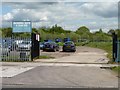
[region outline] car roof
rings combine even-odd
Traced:
[[[65,42],[65,44],[74,44],[74,42],[72,41],[69,41]]]
[[[75,43],[72,41],[67,41],[64,43],[70,42]]]

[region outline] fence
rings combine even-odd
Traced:
[[[116,62],[120,62],[120,41],[118,41],[117,44],[117,57]]]
[[[0,43],[1,58],[2,61],[31,61],[31,45],[32,41],[31,43],[31,37],[24,38],[22,37],[7,37],[5,38],[0,38],[2,39]]]

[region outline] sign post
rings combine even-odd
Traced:
[[[32,24],[31,24],[31,21],[14,21],[12,22],[12,28],[13,28],[12,33],[30,33],[31,34],[32,31]],[[29,44],[26,44],[26,46],[24,44],[20,46],[19,44],[19,48],[20,50],[19,50],[19,54],[20,54],[20,60],[22,60],[22,61],[28,61],[28,60],[31,61],[31,56],[30,56],[30,53],[31,53],[31,47],[29,47]],[[23,40],[24,43],[26,43],[26,42],[31,42],[31,36],[28,38],[27,36],[26,38],[19,37],[20,40]],[[25,46],[26,48],[30,48],[30,50],[27,50],[25,49]],[[28,47],[26,47],[27,45]],[[13,36],[14,37],[14,36]],[[15,37],[16,38],[16,37]]]
[[[13,21],[12,24],[13,29],[13,33],[23,33],[27,32],[31,33],[32,32],[32,28],[31,21]]]
[[[19,51],[20,55],[20,60],[22,60],[26,61],[24,60],[29,61],[27,60],[32,61],[33,61],[34,58],[39,57],[40,52],[38,51],[40,51],[39,47],[40,35],[38,34],[32,33],[32,26],[31,21],[13,21],[12,23],[13,31],[12,32],[14,33],[18,33],[22,34],[22,32],[24,36],[24,33],[29,33],[32,35],[28,38],[29,37],[24,37],[24,39],[19,38],[21,39],[19,40],[23,40],[24,43],[19,45],[19,48],[22,50]],[[26,50],[26,48],[29,49],[31,50]],[[26,44],[30,42],[31,42],[30,44]]]
[[[32,38],[31,36],[32,43],[31,56],[32,61],[34,58],[39,58],[40,53],[39,44],[39,34],[32,33]]]

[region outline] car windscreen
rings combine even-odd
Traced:
[[[45,42],[40,42],[40,45],[43,45],[44,43]]]
[[[30,42],[28,41],[24,42],[21,43],[23,44],[30,44]]]
[[[53,42],[47,42],[43,44],[48,44],[55,45],[57,43]]]
[[[64,44],[69,45],[73,45],[75,43],[71,42],[67,42]]]

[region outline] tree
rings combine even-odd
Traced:
[[[53,25],[52,27],[49,31],[49,32],[54,34],[55,33],[65,33],[64,29],[62,27],[58,26],[57,25],[56,23],[54,27]]]
[[[38,30],[36,28],[32,28],[32,32],[34,33],[38,33]]]
[[[8,27],[10,28],[3,28],[2,31],[2,36],[5,37],[11,37],[12,35],[12,28]]]
[[[98,41],[102,41],[111,40],[112,39],[111,36],[107,35],[106,33],[102,32],[99,30],[100,31],[96,31],[93,35],[93,40]]]
[[[111,28],[108,32],[109,35],[113,35],[111,34],[115,32],[116,31],[112,29]]]
[[[102,33],[103,33],[102,29],[100,27],[99,32]]]
[[[76,30],[76,33],[81,35],[85,33],[88,33],[86,34],[90,33],[89,27],[88,29],[86,26],[83,26],[79,28]]]
[[[120,40],[120,29],[116,29],[115,31],[117,35],[119,40]]]
[[[69,33],[69,36],[66,37],[68,37],[75,42],[77,42],[79,38],[79,35],[74,32]]]
[[[85,27],[87,26],[83,26],[81,27],[76,30],[76,34],[79,34],[81,40],[82,39],[91,39],[89,38],[90,32],[89,28]]]

